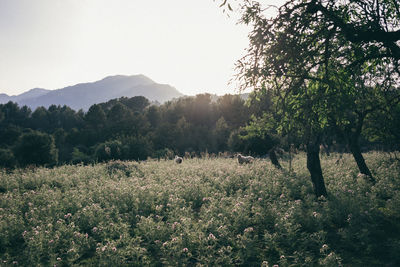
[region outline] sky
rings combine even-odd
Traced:
[[[83,82],[92,82],[111,75],[127,75],[144,74],[156,82],[170,84],[184,94],[191,95],[207,92],[221,95],[227,93],[237,93],[234,83],[228,86],[228,81],[233,78],[235,62],[243,56],[248,45],[247,35],[250,29],[245,26],[237,24],[235,13],[228,17],[218,5],[220,1],[206,0],[48,0],[0,0],[0,93],[11,95],[19,94],[33,88],[57,89]]]

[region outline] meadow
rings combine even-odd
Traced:
[[[223,158],[186,159],[179,165],[170,160],[135,162],[110,162],[91,166],[67,165],[53,168],[21,169],[9,173],[0,171],[0,266],[275,266],[400,266],[400,163],[382,152],[369,152],[364,155],[377,181],[374,186],[358,175],[358,170],[351,155],[344,154],[342,163],[335,164],[338,155],[322,156],[322,166],[329,197],[315,199],[304,154],[297,154],[293,161],[294,172],[288,172],[288,161],[282,160],[283,170],[277,170],[266,159],[258,159],[253,164],[239,165],[235,159]]]

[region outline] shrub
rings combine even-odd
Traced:
[[[10,169],[14,167],[15,167],[16,161],[14,155],[12,151],[8,149],[1,149],[0,147],[0,167],[2,167]]]
[[[158,150],[157,150],[153,153],[152,157],[159,159],[170,159],[170,160],[174,158],[175,156],[175,154],[173,150],[166,148]]]
[[[152,145],[150,141],[146,138],[142,136],[125,136],[118,138],[119,139],[117,140],[123,144],[123,152],[122,159],[127,160],[144,160],[151,155],[152,151]]]
[[[58,152],[55,146],[54,138],[48,134],[37,131],[31,131],[21,135],[14,149],[14,153],[20,166],[26,166],[31,164],[36,165],[52,166],[56,164],[58,159]]]
[[[122,151],[123,147],[121,142],[116,140],[112,141],[110,141],[97,145],[95,151],[95,157],[98,162],[102,162],[104,161],[121,159],[122,157]]]
[[[80,151],[79,149],[75,147],[72,152],[71,157],[71,163],[74,164],[80,164],[78,163],[88,164],[93,162],[93,160],[90,156],[85,153]]]

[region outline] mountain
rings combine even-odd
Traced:
[[[6,94],[2,93],[0,95],[0,104],[3,103],[5,103],[9,101],[8,99],[11,97]]]
[[[27,99],[35,98],[43,95],[49,92],[51,90],[48,90],[40,88],[35,88],[33,89],[32,89],[19,95],[8,96],[7,94],[0,94],[0,103],[5,103],[10,101],[15,102],[19,102],[24,100]]]
[[[15,96],[8,96],[4,94],[0,94],[0,103],[4,103],[10,101],[17,102],[20,106],[27,105],[33,110],[40,106],[48,107],[53,104],[58,105],[66,105],[76,110],[82,109],[87,110],[92,105],[96,103],[106,102],[111,99],[122,97],[144,96],[151,101],[157,101],[161,103],[184,95],[171,86],[166,84],[159,84],[144,75],[134,75],[130,76],[120,75],[115,76],[110,76],[98,81],[89,83],[82,83],[55,90],[49,90],[36,88],[22,94]]]

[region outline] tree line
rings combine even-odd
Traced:
[[[214,153],[225,152],[239,152],[260,156],[268,154],[276,167],[281,168],[275,150],[278,146],[286,150],[294,149],[304,149],[304,138],[301,132],[292,131],[282,134],[279,129],[282,125],[277,118],[282,115],[275,109],[279,102],[272,94],[265,92],[261,94],[254,91],[246,102],[240,95],[227,95],[216,97],[209,94],[201,94],[194,97],[185,97],[159,105],[152,104],[145,98],[141,96],[129,98],[124,97],[103,103],[92,105],[86,113],[82,110],[76,111],[66,106],[53,105],[48,108],[39,107],[32,112],[27,106],[20,107],[15,103],[0,104],[0,163],[2,167],[10,168],[31,165],[53,166],[59,164],[91,163],[112,160],[144,160],[149,157],[162,158],[185,154],[198,155],[202,152]],[[390,133],[398,134],[400,106],[396,105],[389,119],[385,113],[378,113],[368,118],[361,141],[368,146],[379,144],[393,145]],[[346,144],[341,135],[337,134],[332,127],[324,136],[323,143],[329,147]],[[390,127],[381,127],[383,115],[385,121],[392,119],[398,120]]]
[[[143,160],[149,157],[165,157],[174,154],[182,155],[186,152],[194,154],[206,151],[210,153],[217,153],[235,148],[234,138],[230,135],[249,121],[252,110],[239,95],[227,95],[214,99],[212,95],[202,94],[194,97],[186,97],[160,105],[151,104],[147,99],[141,96],[129,98],[124,97],[99,104],[92,105],[87,112],[81,110],[76,111],[66,106],[59,106],[53,105],[48,108],[39,107],[32,112],[27,106],[19,107],[17,103],[10,102],[0,105],[0,164],[4,167],[9,167],[33,165],[44,165],[51,166],[56,164],[105,161],[113,159],[132,160]]]

